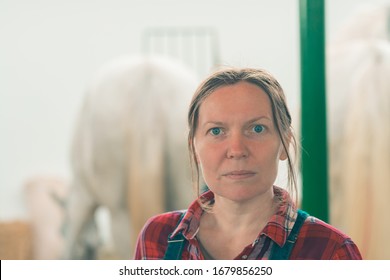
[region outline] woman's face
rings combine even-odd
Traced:
[[[204,100],[199,109],[199,116],[197,129],[194,140],[194,145],[197,159],[205,181],[208,186],[215,194],[234,201],[246,201],[271,190],[277,175],[279,160],[285,160],[286,156],[274,123],[270,101],[265,92],[257,86],[247,82],[240,82],[233,85],[224,86],[216,90]]]

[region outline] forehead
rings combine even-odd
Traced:
[[[223,86],[217,89],[207,97],[203,101],[199,109],[199,121],[205,118],[219,118],[224,117],[237,118],[256,117],[261,115],[271,118],[272,116],[272,111],[270,99],[263,89],[249,82],[240,82],[233,85],[229,85]]]

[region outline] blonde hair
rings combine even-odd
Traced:
[[[297,149],[297,143],[293,133],[291,116],[286,104],[286,99],[282,88],[278,82],[271,74],[266,71],[261,69],[245,68],[226,68],[218,71],[212,74],[202,82],[195,92],[190,105],[188,115],[188,123],[189,127],[188,140],[188,146],[190,154],[191,165],[193,181],[199,198],[201,194],[200,181],[200,171],[194,147],[194,138],[198,123],[199,113],[199,109],[203,101],[217,89],[224,86],[231,85],[244,81],[256,85],[264,91],[270,99],[274,123],[282,144],[287,156],[288,170],[288,177],[287,190],[297,202],[297,182],[293,159],[289,151],[290,142],[293,148],[294,158],[296,157]]]

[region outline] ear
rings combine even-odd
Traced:
[[[194,160],[199,164],[200,163],[198,155],[196,150],[195,139],[193,141],[189,141],[189,144],[190,150],[194,153],[190,156],[193,156]]]
[[[282,144],[281,147],[282,150],[279,157],[280,160],[283,161],[287,159],[287,153],[284,147],[283,146]]]
[[[283,161],[287,159],[288,157],[288,151],[291,140],[291,133],[289,133],[285,140],[285,148],[282,143],[281,146],[281,152],[279,158],[279,159]]]

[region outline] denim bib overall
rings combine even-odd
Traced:
[[[284,246],[280,248],[276,243],[273,247],[270,256],[269,260],[285,260],[289,259],[289,257],[297,239],[301,227],[306,219],[309,215],[304,211],[299,209],[297,218],[290,234]],[[182,252],[185,245],[187,241],[180,231],[176,236],[172,238],[170,234],[168,240],[168,244],[167,249],[165,253],[164,260],[180,260],[182,256]],[[186,212],[183,212],[178,222],[179,225]]]

